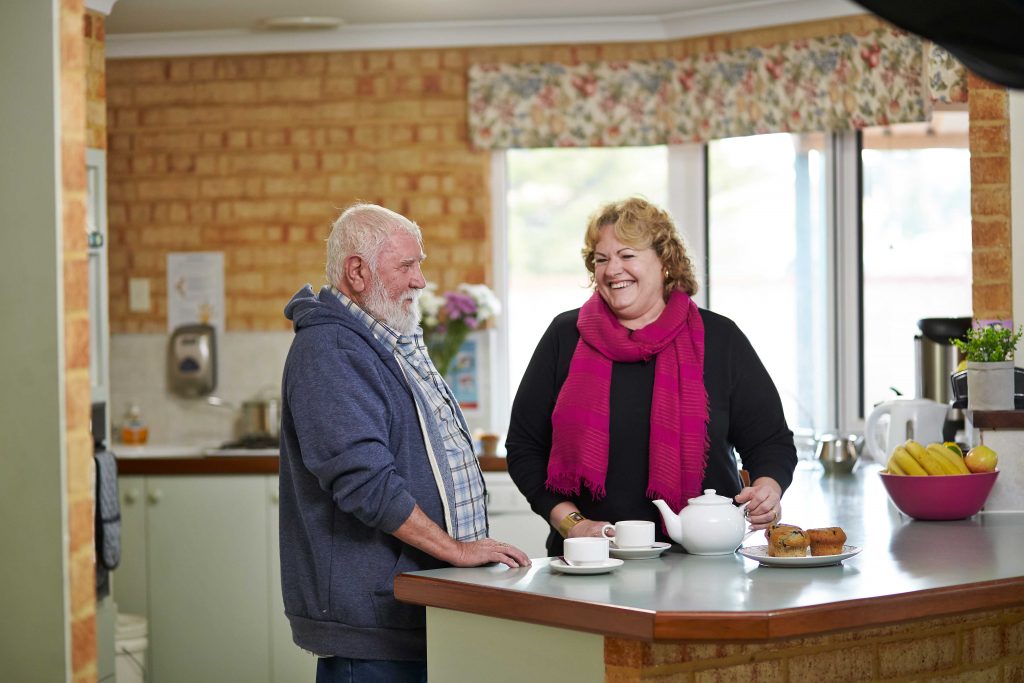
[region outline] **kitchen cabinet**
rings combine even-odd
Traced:
[[[276,476],[157,476],[121,477],[123,560],[114,577],[114,595],[120,611],[147,615],[149,634],[147,665],[149,683],[243,680],[247,682],[309,680],[314,676],[315,662],[293,644],[281,604],[277,550]]]

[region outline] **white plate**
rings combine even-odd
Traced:
[[[614,558],[618,558],[626,560],[631,559],[648,559],[657,558],[663,552],[672,546],[671,544],[663,542],[656,542],[651,547],[628,548],[619,548],[612,544],[610,546],[610,555]]]
[[[834,565],[861,552],[861,548],[850,545],[844,545],[841,553],[833,555],[794,557],[772,557],[768,555],[768,547],[765,545],[740,547],[737,552],[747,558],[757,561],[766,566],[781,567],[817,567]]]
[[[612,571],[623,564],[623,560],[619,559],[609,559],[607,562],[600,565],[576,566],[567,565],[559,558],[556,557],[551,559],[550,564],[551,569],[555,571],[567,574],[583,575],[607,573]]]

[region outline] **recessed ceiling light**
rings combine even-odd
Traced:
[[[320,30],[337,28],[344,21],[340,18],[323,16],[282,16],[265,19],[258,23],[258,28],[265,30]]]

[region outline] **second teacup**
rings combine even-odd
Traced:
[[[576,537],[565,539],[563,546],[563,555],[568,562],[574,565],[589,566],[605,564],[609,558],[609,541],[602,537]]]
[[[655,539],[655,528],[653,522],[640,520],[623,520],[613,525],[607,524],[602,529],[603,536],[612,540],[618,548],[648,548],[654,545]],[[607,535],[609,530],[614,530],[614,536]]]

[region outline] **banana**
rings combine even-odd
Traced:
[[[913,440],[907,440],[903,446],[906,450],[929,475],[945,475],[951,473],[952,467],[943,464],[945,461],[936,460],[935,456],[929,453],[923,445]]]
[[[970,470],[966,466],[963,459],[946,446],[934,443],[928,445],[926,450],[937,458],[941,458],[953,468],[952,474],[969,474]]]
[[[898,466],[902,470],[908,475],[917,476],[928,475],[924,469],[910,454],[904,446],[898,446],[893,450],[892,459]]]
[[[888,473],[896,475],[906,475],[906,472],[901,468],[899,466],[894,457],[891,455],[888,461],[887,466]]]

